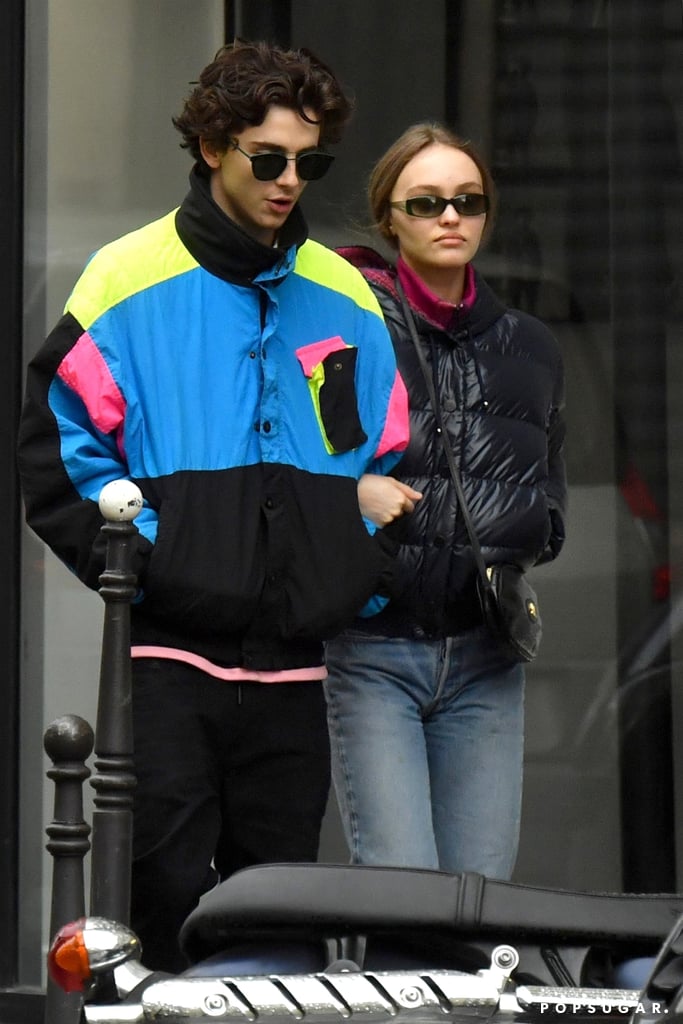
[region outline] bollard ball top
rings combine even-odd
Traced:
[[[99,509],[104,518],[111,522],[120,522],[131,521],[136,518],[143,506],[143,500],[141,490],[132,481],[125,479],[112,481],[104,486],[99,496]]]

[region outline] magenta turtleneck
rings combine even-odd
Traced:
[[[421,278],[399,256],[397,263],[397,273],[404,290],[412,306],[422,313],[431,321],[438,324],[445,330],[451,325],[455,310],[469,310],[473,305],[476,295],[476,290],[473,267],[468,263],[465,268],[465,281],[462,301],[456,305],[437,296],[429,289]]]

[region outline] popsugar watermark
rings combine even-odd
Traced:
[[[547,1014],[571,1016],[580,1014],[583,1016],[587,1015],[604,1016],[615,1015],[628,1016],[635,1013],[644,1019],[667,1014],[669,1009],[661,1003],[655,1002],[646,1004],[640,1003],[601,1000],[595,1003],[589,1003],[577,1001],[555,1002],[542,1002],[537,1005],[541,1014]]]

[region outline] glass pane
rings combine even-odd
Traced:
[[[523,882],[592,889],[673,888],[673,785],[670,736],[680,734],[680,602],[676,585],[681,563],[680,363],[682,243],[681,154],[683,79],[682,18],[678,0],[649,5],[611,0],[420,0],[355,2],[329,7],[302,0],[293,3],[292,38],[319,51],[355,90],[357,113],[329,181],[305,199],[313,216],[313,233],[334,244],[366,242],[383,249],[369,230],[363,188],[372,163],[407,125],[423,119],[445,120],[481,146],[493,167],[501,198],[499,221],[490,244],[476,263],[503,299],[544,319],[559,339],[566,364],[570,505],[568,542],[557,562],[534,571],[545,627],[542,654],[528,672],[526,776],[522,842],[516,875]],[[333,813],[327,822],[322,855],[335,860],[339,838]],[[359,32],[372,41],[371,49],[358,47]],[[669,604],[668,583],[672,572],[676,590]],[[675,661],[669,662],[669,629]]]
[[[139,4],[133,0],[55,0],[46,4],[30,1],[27,5],[27,152],[25,356],[28,360],[58,318],[70,290],[91,252],[103,243],[174,208],[184,196],[191,163],[171,122],[198,71],[223,43],[224,3],[208,0],[196,5],[177,0]],[[55,717],[74,712],[94,723],[103,607],[99,596],[88,591],[25,529],[23,593],[24,628],[22,757],[20,922],[21,980],[25,984],[39,984],[50,906],[51,862],[44,850],[44,824],[52,819],[52,784],[45,784],[40,757],[43,730]]]

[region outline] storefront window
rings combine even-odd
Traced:
[[[677,453],[683,408],[676,392],[681,334],[681,141],[683,130],[682,14],[676,0],[654,6],[623,0],[463,0],[459,3],[403,2],[399,18],[392,3],[375,2],[361,20],[372,45],[372,64],[359,53],[350,22],[359,5],[338,5],[334,13],[293,2],[293,37],[323,52],[357,89],[358,112],[337,182],[335,216],[319,206],[332,241],[367,241],[363,183],[372,162],[410,122],[443,118],[485,150],[501,193],[498,227],[477,264],[503,299],[546,320],[560,342],[566,366],[570,504],[568,541],[558,561],[533,573],[542,603],[545,632],[541,656],[528,670],[525,796],[520,854],[515,877],[523,882],[591,889],[668,889],[676,886],[675,773],[673,758],[680,726],[679,629],[681,460]]]
[[[171,122],[199,69],[207,63],[224,40],[224,3],[205,0],[197,5],[175,0],[141,5],[133,0],[60,0],[46,4],[29,1],[27,5],[27,91],[25,356],[28,360],[58,318],[70,290],[91,252],[103,243],[174,208],[185,194],[190,161]],[[45,850],[44,826],[52,819],[52,786],[45,784],[40,754],[44,729],[53,719],[71,712],[95,723],[102,617],[102,599],[85,589],[28,530],[23,531],[23,627],[21,773],[20,908],[21,980],[27,984],[39,984],[50,904],[51,864]]]
[[[271,20],[282,42],[312,47],[356,94],[357,114],[329,177],[303,197],[313,236],[331,245],[371,240],[364,198],[365,178],[372,163],[406,126],[420,120],[444,120],[477,142],[491,162],[500,191],[500,218],[491,242],[477,262],[503,299],[546,320],[562,346],[567,372],[569,538],[559,561],[535,572],[545,627],[542,654],[528,672],[526,786],[518,881],[582,889],[675,889],[683,876],[683,799],[677,791],[683,719],[683,404],[678,383],[683,379],[683,205],[681,201],[683,122],[683,22],[679,0],[354,0],[333,4],[292,0]],[[170,120],[193,79],[223,41],[226,4],[205,0],[139,4],[132,0],[27,0],[25,359],[29,359],[55,320],[88,255],[102,243],[169,210],[181,200],[190,166]],[[45,726],[65,712],[95,720],[103,604],[75,580],[26,529],[23,535],[20,898],[22,982],[40,984],[52,869],[44,849],[44,827],[52,816],[52,794],[39,758]],[[346,856],[333,806],[326,821],[320,857],[339,861]],[[249,2],[227,5],[242,33],[249,36]]]

